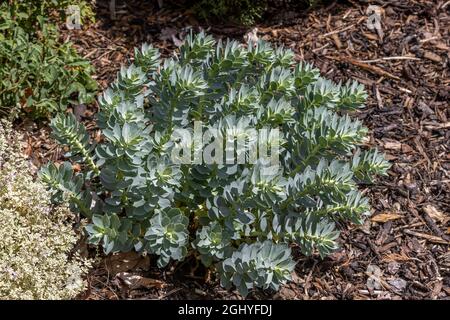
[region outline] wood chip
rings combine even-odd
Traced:
[[[410,153],[414,151],[414,149],[407,144],[401,144],[401,151],[404,153]]]
[[[429,216],[437,222],[439,222],[441,223],[449,219],[442,211],[440,211],[437,209],[432,205],[428,205],[423,208],[423,209]]]
[[[442,63],[442,58],[438,55],[434,53],[429,51],[425,51],[423,55],[423,57],[429,60],[440,63],[441,61]]]
[[[399,151],[402,150],[402,143],[398,142],[399,141],[385,139],[384,141],[383,139],[383,145],[385,149],[391,150],[395,150]]]
[[[402,215],[390,213],[382,213],[377,215],[376,215],[371,218],[371,221],[376,222],[382,223],[393,220],[399,219],[403,217]]]
[[[342,42],[340,40],[339,36],[337,34],[333,34],[332,37],[333,40],[337,48],[340,49],[342,48]]]

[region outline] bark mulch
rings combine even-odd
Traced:
[[[158,47],[165,56],[171,55],[190,26],[196,30],[202,28],[218,37],[231,37],[241,40],[254,36],[294,49],[298,59],[313,63],[328,78],[338,81],[354,79],[364,84],[369,92],[367,107],[356,115],[372,130],[368,145],[379,147],[394,164],[388,175],[374,185],[361,187],[372,198],[373,216],[362,226],[341,225],[341,249],[326,259],[297,255],[299,260],[293,282],[283,287],[279,293],[255,292],[248,298],[293,299],[449,299],[450,295],[450,214],[450,122],[449,93],[450,21],[449,17],[450,1],[399,0],[389,1],[369,1],[381,10],[381,29],[368,29],[368,1],[335,1],[327,6],[300,12],[292,11],[287,7],[267,19],[265,23],[253,28],[229,25],[202,25],[189,11],[173,10],[140,0],[117,1],[116,17],[111,16],[107,1],[97,0],[98,23],[77,31],[64,31],[65,36],[75,43],[80,52],[95,64],[99,85],[104,89],[116,76],[116,71],[132,57],[134,47],[146,41]],[[157,269],[153,257],[142,257],[129,253],[102,258],[89,277],[89,288],[81,299],[232,299],[240,297],[219,287],[216,280],[191,259],[162,271]],[[33,135],[28,135],[28,152],[37,166],[48,159],[61,160],[62,150],[48,139],[48,127],[32,128],[32,123],[22,123]],[[96,105],[74,109],[96,135],[93,121]]]

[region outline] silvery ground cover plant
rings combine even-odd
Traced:
[[[81,165],[81,172],[73,172],[71,163],[56,164],[50,163],[41,169],[40,177],[47,184],[55,203],[69,201],[72,209],[89,219],[90,223],[85,229],[90,243],[101,245],[105,253],[131,251],[157,255],[159,268],[166,267],[172,260],[180,261],[192,255],[216,272],[225,288],[235,287],[243,296],[255,287],[276,290],[290,278],[295,265],[292,250],[297,247],[304,255],[318,254],[323,257],[337,249],[339,233],[335,222],[361,223],[370,212],[368,200],[358,189],[359,183],[371,183],[375,176],[385,174],[389,165],[377,151],[361,147],[368,131],[360,122],[351,118],[348,113],[365,105],[366,94],[363,87],[355,82],[337,84],[321,77],[318,70],[307,64],[294,62],[294,52],[281,48],[274,48],[262,41],[244,44],[229,40],[215,41],[211,36],[202,33],[189,35],[177,54],[163,60],[156,49],[147,44],[136,50],[134,63],[121,69],[116,80],[99,98],[100,111],[97,116],[97,124],[102,133],[102,140],[95,144],[84,127],[72,114],[60,114],[52,120],[53,135],[58,142],[69,147],[68,159]]]

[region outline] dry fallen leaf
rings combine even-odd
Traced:
[[[33,142],[31,138],[29,137],[27,140],[26,146],[23,152],[23,154],[27,156],[28,159],[32,154],[33,152],[33,148],[32,146]]]
[[[407,144],[401,144],[401,151],[404,153],[410,153],[414,151],[414,149],[410,146]]]
[[[402,218],[402,216],[398,214],[388,213],[381,213],[371,218],[371,221],[376,222],[383,223],[388,221],[395,220],[401,218]]]
[[[399,142],[394,140],[389,139],[385,139],[384,141],[383,139],[383,145],[385,149],[394,150],[398,150],[399,152],[402,148],[402,143]]]
[[[140,288],[148,288],[146,289],[155,288],[163,288],[166,284],[162,281],[154,279],[143,277],[142,276],[126,272],[121,272],[117,274],[118,279],[119,278],[128,286],[130,290],[132,290]]]
[[[374,41],[378,40],[378,36],[371,34],[362,32],[362,33],[368,40],[372,40]]]
[[[409,261],[411,258],[406,255],[406,254],[402,252],[401,254],[397,253],[390,253],[383,255],[382,260],[384,262],[386,262]]]

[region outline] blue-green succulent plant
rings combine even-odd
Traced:
[[[305,63],[296,64],[292,51],[281,48],[274,49],[264,41],[242,45],[235,41],[216,42],[210,35],[201,34],[188,36],[175,56],[161,60],[157,49],[147,45],[136,51],[134,63],[120,71],[117,79],[99,98],[100,110],[97,117],[103,140],[96,145],[89,137],[85,128],[70,115],[60,115],[51,122],[55,138],[61,143],[69,146],[72,159],[81,163],[83,171],[74,174],[68,164],[58,166],[50,164],[42,169],[41,176],[52,190],[55,200],[65,195],[71,200],[73,208],[92,220],[86,230],[91,243],[101,243],[106,253],[133,250],[159,255],[158,265],[164,267],[171,259],[180,260],[195,252],[204,264],[217,270],[224,287],[235,285],[243,295],[255,287],[276,289],[289,278],[294,266],[290,246],[298,247],[304,254],[327,255],[337,247],[338,231],[335,225],[336,219],[360,223],[369,213],[368,201],[358,190],[358,182],[370,182],[376,174],[386,174],[389,165],[376,150],[364,150],[360,148],[367,131],[361,122],[351,119],[347,112],[364,106],[366,95],[363,87],[357,83],[337,84],[321,78],[318,70]]]

